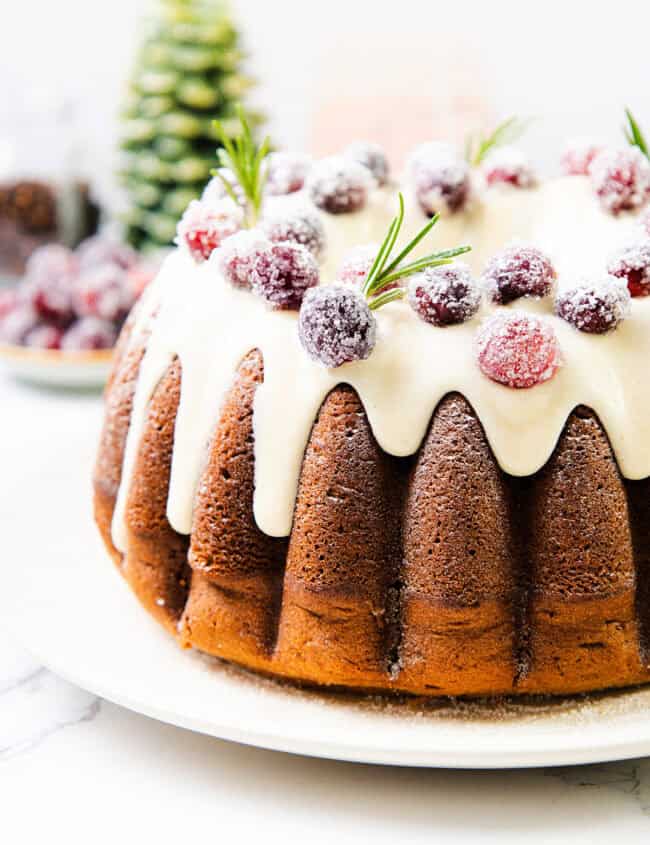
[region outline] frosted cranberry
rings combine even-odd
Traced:
[[[536,173],[530,162],[523,152],[517,148],[508,146],[496,149],[487,159],[484,164],[482,170],[488,185],[501,184],[508,184],[518,188],[533,188],[537,182]]]
[[[316,208],[307,203],[298,203],[294,201],[279,200],[268,208],[261,223],[261,229],[272,242],[288,241],[304,245],[317,259],[323,254],[325,247],[325,231],[323,223]]]
[[[376,258],[379,248],[379,244],[370,244],[360,245],[352,248],[345,253],[337,270],[336,281],[341,283],[350,285],[359,290],[363,287],[369,272]],[[396,284],[390,286],[395,288]]]
[[[638,149],[630,147],[618,150],[603,150],[592,161],[589,170],[592,185],[604,208],[614,215],[627,210],[636,210],[645,204],[650,198],[650,163]]]
[[[552,290],[556,274],[550,259],[535,246],[517,245],[503,250],[495,255],[487,264],[481,279],[490,299],[497,304],[507,304],[521,297],[534,297],[539,298],[547,296]]]
[[[215,175],[209,180],[204,189],[201,197],[201,201],[211,204],[215,204],[222,200],[228,200],[229,195],[221,178]],[[243,205],[245,202],[245,195],[234,174],[229,168],[219,168],[218,172],[222,174],[233,188],[234,193],[239,203]]]
[[[260,255],[270,248],[270,242],[260,230],[241,230],[225,240],[220,250],[214,253],[214,258],[220,271],[226,280],[235,287],[250,288],[253,264]]]
[[[452,151],[442,145],[425,145],[416,152],[413,162],[413,177],[417,199],[424,213],[430,216],[440,212],[456,212],[465,207],[468,202],[471,191],[470,169],[468,164],[461,159]]]
[[[186,247],[196,262],[201,263],[209,258],[214,249],[218,248],[225,238],[233,234],[241,228],[243,220],[242,210],[230,199],[222,199],[214,202],[208,202],[195,200],[190,203],[178,225],[177,232],[177,243]]]
[[[411,306],[423,320],[436,326],[444,326],[461,323],[470,319],[478,310],[481,300],[481,292],[467,265],[459,262],[455,264],[428,268],[410,278],[408,290],[408,299]]]
[[[366,142],[356,142],[349,145],[344,152],[346,156],[356,161],[367,168],[374,178],[378,185],[382,186],[387,183],[389,176],[389,165],[387,157],[383,149],[377,144]]]
[[[65,351],[79,351],[109,349],[113,347],[117,338],[117,329],[111,322],[94,317],[84,317],[73,324],[65,333],[61,342],[61,348]]]
[[[52,350],[56,350],[60,349],[64,332],[60,327],[44,324],[36,327],[28,332],[24,340],[24,345],[27,347]]]
[[[39,248],[32,253],[26,265],[25,274],[26,278],[31,281],[51,281],[66,280],[76,272],[78,267],[78,261],[74,254],[67,247],[57,244],[51,244]]]
[[[277,309],[298,309],[307,290],[319,284],[319,270],[315,259],[306,248],[298,244],[287,242],[281,242],[276,244],[272,244],[256,256],[251,269],[251,283],[253,291]]]
[[[278,151],[269,154],[266,160],[267,171],[265,189],[270,195],[284,195],[293,193],[302,189],[311,165],[311,158],[304,154],[292,152]]]
[[[320,208],[332,214],[339,214],[359,211],[366,205],[369,193],[374,181],[367,168],[357,162],[342,156],[333,156],[322,160],[313,165],[305,185],[311,199]]]
[[[624,280],[632,297],[650,296],[650,240],[627,247],[618,252],[610,261],[607,268],[608,273],[616,278]]]
[[[556,302],[556,311],[559,316],[581,331],[589,333],[602,334],[614,329],[630,314],[631,302],[630,294],[624,282],[609,275],[601,279],[584,283],[570,290],[560,292]]]
[[[590,139],[574,139],[568,143],[561,156],[560,162],[563,172],[567,175],[588,175],[591,164],[594,159],[602,150],[602,145],[595,141]]]
[[[4,318],[0,324],[0,336],[3,342],[14,345],[22,345],[27,335],[33,328],[39,324],[40,320],[39,316],[33,307],[29,302],[19,302]]]
[[[92,316],[111,321],[118,321],[124,318],[135,302],[135,293],[129,284],[124,270],[115,264],[104,264],[81,273],[74,287],[73,300],[75,311],[80,316]]]
[[[489,379],[513,388],[529,388],[551,379],[561,364],[561,353],[553,327],[539,318],[520,313],[509,313],[499,312],[484,322],[476,337],[476,352],[480,369]]]
[[[101,265],[112,263],[123,269],[128,269],[135,265],[138,259],[137,254],[130,246],[115,239],[101,235],[96,235],[85,240],[81,243],[75,252],[81,270],[86,270]]]
[[[333,285],[314,288],[307,292],[300,310],[299,323],[299,336],[303,347],[311,358],[331,368],[337,367],[347,362],[369,358],[376,342],[376,320],[366,301],[362,295],[349,287]]]
[[[72,320],[74,316],[72,292],[73,281],[72,277],[61,277],[53,276],[49,278],[39,277],[28,279],[25,286],[25,292],[39,317],[47,321],[56,322],[64,324]]]

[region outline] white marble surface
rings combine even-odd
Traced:
[[[262,835],[267,843],[305,838],[312,842],[447,843],[609,843],[617,836],[627,843],[647,843],[650,838],[650,759],[557,769],[504,772],[467,772],[385,768],[317,760],[240,746],[188,732],[131,713],[72,686],[37,664],[0,630],[0,831],[12,833],[6,842],[94,842],[172,841],[193,836],[231,837],[238,842]],[[95,426],[100,412],[97,397],[42,393],[0,379],[0,464],[5,485],[20,471],[22,449],[43,448],[85,419]],[[3,531],[11,530],[11,513],[0,513]],[[36,430],[48,433],[36,441]],[[33,423],[47,419],[47,428]],[[17,501],[16,509],[29,503]]]

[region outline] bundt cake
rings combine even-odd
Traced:
[[[379,148],[357,144],[344,155],[306,165],[304,156],[263,160],[268,190],[257,199],[237,165],[260,150],[241,144],[179,226],[178,245],[124,327],[106,397],[106,415],[94,478],[96,519],[106,545],[140,602],[181,644],[268,675],[315,685],[440,696],[540,693],[562,695],[650,681],[650,224],[642,222],[650,190],[650,165],[637,148],[607,149],[572,150],[564,177],[541,182],[503,150],[489,172],[480,156],[467,164],[441,144],[424,145],[413,155],[401,209]],[[431,254],[431,239],[473,247],[459,262],[462,247]]]

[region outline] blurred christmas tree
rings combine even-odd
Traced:
[[[239,46],[239,35],[233,24],[227,3],[222,0],[155,0],[156,9],[149,23],[146,38],[138,56],[129,87],[129,96],[124,113],[123,147],[124,159],[121,174],[129,202],[126,217],[128,239],[138,248],[167,245],[173,240],[178,219],[190,201],[199,196],[216,162],[215,150],[218,145],[218,136],[212,121],[218,118],[225,133],[240,131],[234,108],[252,84],[252,80],[240,72],[243,56]],[[260,123],[260,116],[248,113],[252,125]]]

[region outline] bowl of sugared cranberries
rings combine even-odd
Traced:
[[[36,382],[68,387],[95,387],[103,384],[108,374],[113,348],[122,325],[135,302],[157,271],[156,263],[144,262],[127,244],[101,235],[86,240],[74,252],[60,245],[50,245],[37,250],[29,261],[24,279],[16,287],[0,292],[0,358],[10,372],[19,377]]]

